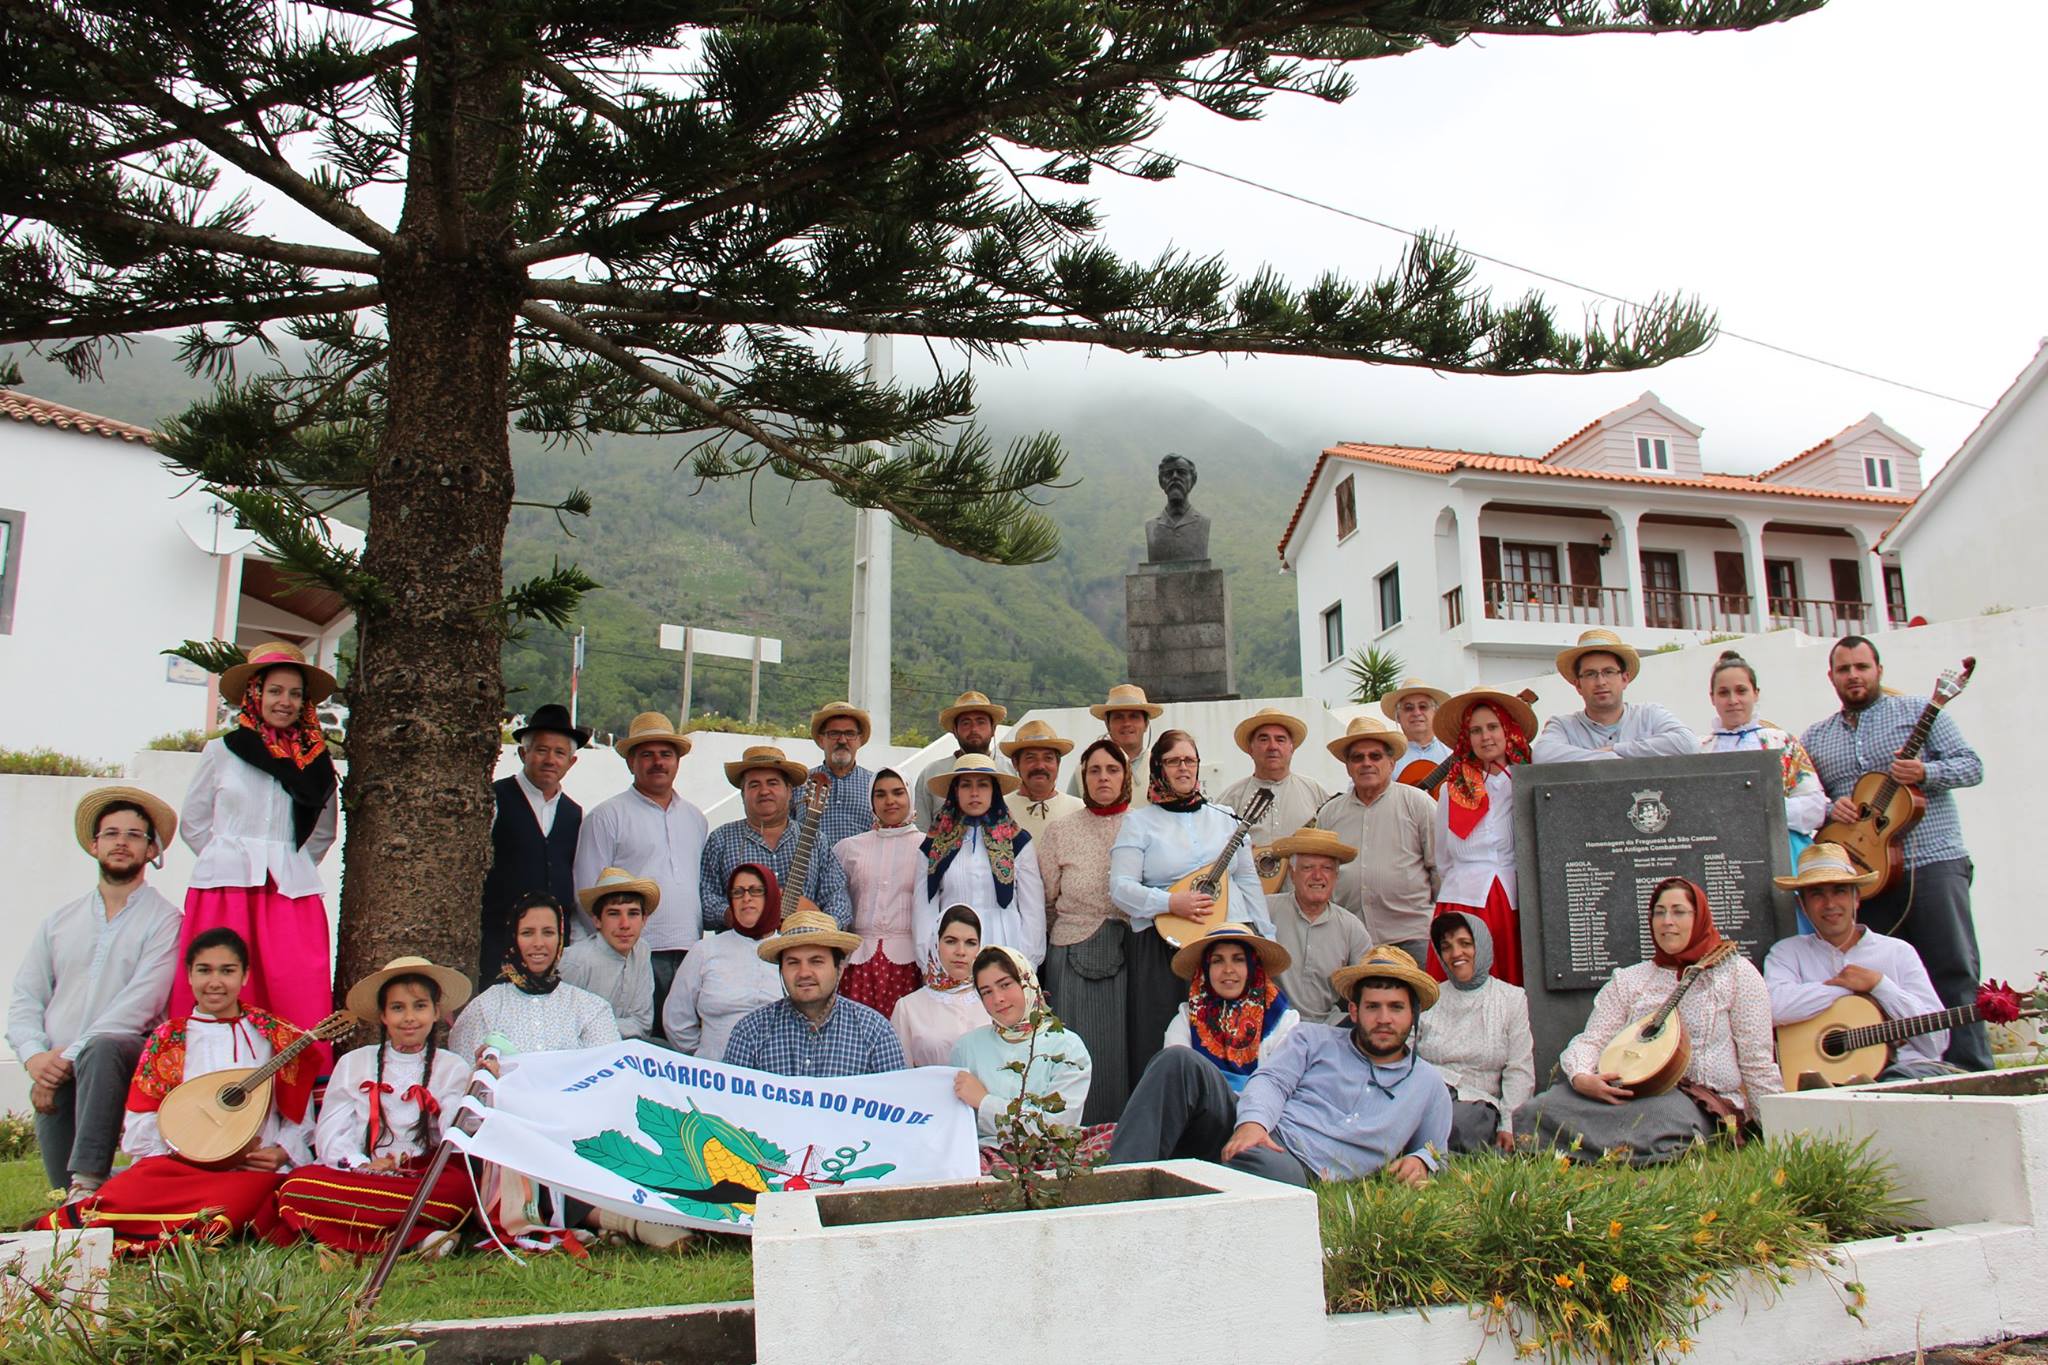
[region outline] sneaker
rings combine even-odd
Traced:
[[[91,1176],[74,1173],[71,1177],[64,1202],[68,1204],[82,1201],[96,1194],[105,1180],[105,1176]]]
[[[600,1230],[638,1244],[661,1249],[671,1248],[688,1242],[693,1235],[690,1229],[677,1225],[657,1223],[631,1218],[600,1209],[598,1213]]]

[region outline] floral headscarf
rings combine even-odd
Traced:
[[[511,932],[499,978],[513,985],[524,994],[545,995],[552,993],[560,983],[559,968],[562,953],[568,938],[566,911],[559,902],[544,893],[531,893],[515,901],[509,913]],[[551,910],[556,919],[558,938],[555,956],[539,977],[528,972],[520,955],[517,938],[519,925],[525,916],[537,909]]]
[[[1257,1070],[1261,1042],[1283,1019],[1292,1006],[1285,993],[1269,975],[1263,960],[1251,946],[1245,946],[1250,968],[1244,994],[1228,1001],[1210,989],[1209,962],[1214,946],[1203,952],[1198,969],[1189,983],[1187,1006],[1192,1049],[1229,1075],[1248,1076]]]
[[[971,989],[973,985],[971,963],[968,977],[963,979],[952,978],[948,973],[937,947],[937,938],[943,936],[947,927],[955,923],[964,923],[973,928],[978,942],[982,929],[979,915],[970,907],[963,904],[949,907],[941,917],[933,948],[929,954],[925,972],[925,984],[935,992],[954,993]]]
[[[1469,721],[1472,713],[1483,707],[1493,712],[1501,722],[1506,738],[1505,763],[1510,766],[1530,762],[1531,744],[1520,726],[1504,709],[1479,702],[1469,707],[1465,714],[1466,725],[1460,734],[1452,756],[1452,767],[1445,784],[1449,802],[1448,821],[1450,832],[1459,839],[1468,838],[1491,807],[1485,784],[1486,770],[1472,752]]]
[[[1675,887],[1684,888],[1694,908],[1695,914],[1691,936],[1685,946],[1677,953],[1668,953],[1660,947],[1655,948],[1652,959],[1657,965],[1680,971],[1698,961],[1723,941],[1717,929],[1707,895],[1697,884],[1683,877],[1671,877],[1659,882],[1651,893],[1645,912],[1647,919],[1664,892]]]
[[[959,777],[955,778],[938,810],[929,833],[920,846],[927,859],[927,896],[938,896],[943,877],[963,845],[969,828],[979,828],[995,885],[997,904],[1008,908],[1014,895],[1016,878],[1015,859],[1030,842],[1030,834],[1020,827],[1008,809],[1000,786],[990,777],[993,790],[990,808],[980,816],[966,816],[959,808],[953,796]]]
[[[1193,737],[1183,730],[1171,729],[1161,734],[1150,750],[1148,761],[1149,780],[1148,799],[1151,804],[1165,810],[1178,813],[1188,813],[1200,808],[1207,801],[1200,787],[1198,762],[1196,787],[1185,797],[1175,796],[1165,774],[1163,759],[1166,752],[1182,740],[1195,747]]]
[[[224,746],[237,757],[266,773],[279,783],[290,799],[296,844],[304,846],[337,786],[337,774],[312,702],[306,702],[296,723],[283,730],[265,724],[261,714],[262,683],[270,669],[253,676],[246,685],[236,722],[223,738]]]
[[[1007,1026],[991,1017],[991,1025],[1003,1040],[1014,1043],[1026,1042],[1035,1031],[1032,1021],[1033,1016],[1042,1009],[1050,1016],[1045,993],[1033,969],[1020,952],[1006,946],[996,945],[993,950],[1002,954],[1011,966],[1012,974],[1024,990],[1025,1007],[1022,1019],[1016,1027]]]
[[[1105,735],[1088,744],[1081,752],[1077,764],[1076,772],[1084,775],[1079,778],[1080,792],[1085,808],[1094,815],[1108,817],[1122,814],[1128,810],[1132,791],[1131,760],[1113,740]],[[1106,805],[1096,805],[1088,792],[1085,771],[1090,756],[1099,750],[1112,757],[1123,773],[1121,792],[1117,800]]]
[[[782,920],[782,897],[778,880],[771,869],[756,863],[745,863],[735,867],[727,876],[724,888],[727,898],[727,907],[724,919],[725,928],[750,939],[763,940],[779,932]],[[750,870],[762,880],[766,893],[763,911],[751,928],[739,925],[733,912],[731,902],[731,889],[737,874]]]

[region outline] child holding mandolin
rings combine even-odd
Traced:
[[[169,1019],[152,1033],[144,1046],[128,1097],[121,1146],[135,1162],[112,1176],[95,1194],[57,1209],[38,1223],[43,1228],[111,1227],[120,1243],[145,1246],[181,1233],[268,1232],[274,1223],[273,1192],[287,1170],[312,1160],[309,1103],[317,1060],[307,1051],[317,1032],[339,1037],[334,1019],[309,1034],[240,999],[250,964],[248,945],[235,930],[217,926],[193,937],[184,951],[185,980],[195,1003],[190,1014]],[[197,1111],[218,1103],[225,1084],[282,1056],[289,1059],[266,1078],[246,1077],[243,1103],[228,1105],[229,1117],[263,1115],[252,1134],[222,1152],[213,1144],[226,1126]],[[224,1072],[221,1087],[189,1086],[190,1081]]]

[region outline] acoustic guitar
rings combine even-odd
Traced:
[[[814,852],[815,842],[829,798],[829,779],[824,772],[812,773],[804,787],[805,797],[803,810],[793,817],[798,827],[797,840],[793,853],[785,888],[793,888],[798,899],[804,896]],[[802,817],[806,812],[810,817],[807,823]]]
[[[1881,876],[1877,884],[1862,894],[1867,899],[1888,889],[1904,872],[1903,839],[1925,814],[1926,800],[1919,788],[1898,782],[1889,775],[1888,767],[1859,777],[1849,796],[1859,812],[1854,822],[1828,821],[1814,834],[1815,841],[1841,844],[1858,867]],[[1945,670],[1938,678],[1928,702],[1898,756],[1913,760],[1923,751],[1940,711],[1966,688],[1976,665],[1975,657],[1965,657],[1960,670]]]
[[[1168,887],[1169,894],[1183,890],[1197,890],[1214,897],[1213,903],[1203,919],[1197,920],[1171,914],[1159,915],[1152,924],[1160,938],[1173,947],[1179,948],[1207,933],[1210,928],[1229,919],[1231,889],[1228,877],[1229,865],[1249,833],[1250,826],[1262,817],[1273,801],[1272,792],[1262,789],[1253,795],[1236,817],[1236,828],[1214,861],[1183,876]]]
[[[1629,1091],[1635,1098],[1652,1097],[1669,1092],[1680,1081],[1691,1057],[1691,1044],[1677,1009],[1685,996],[1702,975],[1741,950],[1735,942],[1725,941],[1681,972],[1677,985],[1657,1010],[1630,1023],[1603,1049],[1596,1068],[1601,1075],[1614,1075],[1611,1084]]]
[[[182,1158],[197,1165],[218,1168],[236,1164],[256,1143],[264,1120],[270,1112],[274,1076],[315,1043],[337,1041],[347,1036],[360,1023],[352,1013],[338,1010],[257,1067],[220,1069],[185,1081],[165,1095],[158,1110],[159,1131],[167,1145]]]
[[[1426,794],[1434,796],[1437,789],[1448,776],[1456,757],[1455,753],[1434,765],[1425,759],[1416,759],[1404,765],[1395,780],[1400,784],[1418,787]],[[1532,705],[1539,699],[1535,690],[1525,688],[1516,693],[1519,699]]]
[[[1897,1044],[1909,1039],[1982,1021],[1977,1004],[1890,1020],[1870,997],[1855,993],[1837,1000],[1811,1019],[1778,1026],[1775,1032],[1781,1072],[1792,1089],[1806,1089],[1873,1081],[1893,1061]],[[2040,1016],[2043,1010],[2022,1007],[2020,1017]]]

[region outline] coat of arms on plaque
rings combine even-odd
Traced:
[[[1670,808],[1662,801],[1662,792],[1658,790],[1634,791],[1628,817],[1631,825],[1644,835],[1653,835],[1662,831],[1668,823],[1671,813]]]

